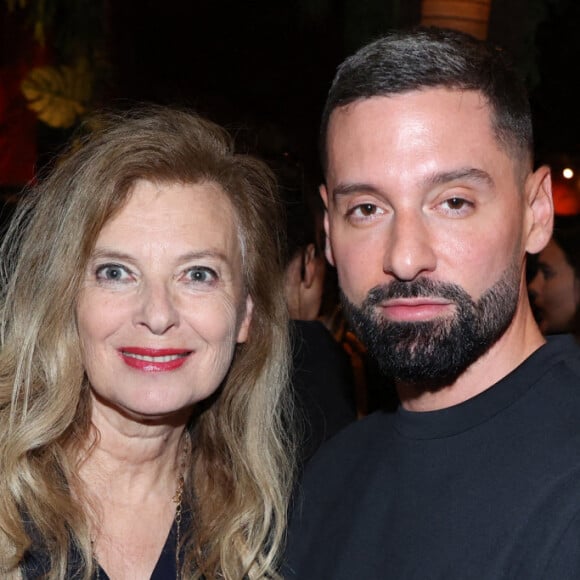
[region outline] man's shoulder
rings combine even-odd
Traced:
[[[580,377],[580,345],[576,339],[571,335],[558,335],[548,338],[546,347],[555,361],[562,361],[570,370],[575,376]]]
[[[386,437],[392,431],[396,416],[396,412],[388,412],[380,410],[374,412],[367,416],[357,420],[343,429],[323,446],[319,454],[321,457],[325,455],[333,456],[337,454],[344,455],[357,452],[361,445],[367,445],[369,440],[373,440],[376,436]]]
[[[550,389],[550,395],[554,394],[554,390],[559,391],[562,397],[567,390],[570,398],[577,398],[580,405],[580,344],[570,335],[556,335],[547,337],[547,343],[535,353],[522,365],[523,375],[531,382]]]
[[[534,352],[497,385],[509,384],[530,387],[534,390],[544,390],[549,389],[550,395],[554,394],[554,390],[560,391],[561,396],[567,396],[563,393],[569,390],[569,397],[580,396],[580,344],[570,335],[547,336],[546,343]]]
[[[546,342],[539,351],[543,360],[555,362],[562,360],[571,362],[576,364],[580,363],[580,343],[570,334],[560,334],[556,335],[547,335]]]
[[[374,463],[379,460],[387,443],[393,435],[394,431],[393,427],[396,414],[390,412],[376,411],[368,416],[364,417],[345,427],[333,437],[324,443],[309,462],[305,469],[304,479],[310,482],[319,480],[326,481],[332,473],[337,477],[334,481],[349,477],[349,473],[360,469],[362,464],[369,463]]]

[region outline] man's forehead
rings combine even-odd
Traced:
[[[365,152],[360,148],[379,147],[385,151],[405,149],[411,153],[415,148],[420,149],[429,141],[437,142],[439,147],[452,146],[454,141],[465,137],[465,129],[471,129],[478,141],[486,136],[492,137],[493,125],[489,108],[483,96],[476,91],[463,91],[440,88],[432,88],[385,96],[375,96],[354,101],[336,108],[330,116],[326,141],[328,155],[349,153],[358,157]]]
[[[491,152],[490,146],[508,156],[518,176],[522,173],[521,153],[502,141],[498,133],[494,112],[487,99],[480,91],[440,87],[429,87],[422,89],[400,93],[362,98],[335,108],[330,115],[326,140],[326,178],[341,166],[346,157],[360,161],[363,156],[380,148],[385,153],[405,149],[412,155],[415,149],[421,149],[426,141],[434,137],[439,151],[453,148],[454,141],[461,142],[468,148],[472,144],[481,150],[485,147]],[[531,169],[526,162],[525,175]]]
[[[407,101],[413,102],[419,97],[426,102],[430,100],[435,102],[449,96],[454,97],[459,97],[459,102],[463,102],[463,97],[467,97],[479,109],[485,112],[491,117],[492,110],[489,105],[489,101],[481,91],[441,86],[435,86],[394,93],[376,95],[360,98],[334,108],[329,117],[329,131],[337,124],[355,115],[362,109],[366,109],[370,106],[377,110],[383,110],[387,112],[393,108],[393,104],[401,105]]]

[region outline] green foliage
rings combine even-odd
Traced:
[[[89,59],[102,48],[105,27],[104,10],[104,0],[6,0],[9,11],[20,10],[25,12],[28,26],[33,30],[35,39],[43,45],[49,44],[56,53],[57,60],[61,62],[67,62],[79,57],[84,57]]]
[[[105,80],[109,71],[105,43],[105,0],[5,0],[10,13],[19,10],[24,14],[25,26],[33,32],[34,39],[43,46],[47,46],[53,66],[32,69],[21,84],[30,109],[36,113],[39,119],[51,127],[60,128],[70,127],[96,100],[95,88]]]

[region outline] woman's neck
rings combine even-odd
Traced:
[[[177,418],[168,422],[146,422],[120,416],[116,411],[94,405],[92,420],[97,436],[94,444],[87,449],[86,456],[81,459],[79,475],[87,493],[100,501],[121,500],[137,504],[145,500],[151,495],[159,497],[172,497],[178,476],[183,474],[183,462],[179,456],[183,451],[186,418],[181,419]]]

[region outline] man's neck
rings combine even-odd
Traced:
[[[417,412],[434,411],[454,406],[464,402],[480,394],[501,380],[517,367],[536,350],[545,343],[545,339],[539,330],[531,314],[525,314],[521,313],[521,317],[517,315],[502,337],[483,355],[471,365],[451,384],[430,390],[428,385],[398,384],[397,389],[402,407],[407,410]]]

